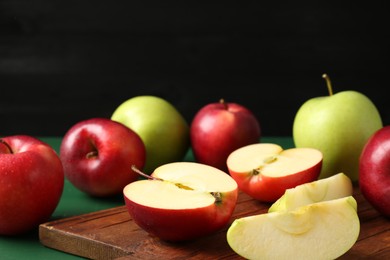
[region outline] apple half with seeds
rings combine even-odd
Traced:
[[[360,223],[357,211],[357,205],[356,200],[351,196],[311,204],[303,206],[291,211],[281,211],[262,214],[236,219],[229,228],[227,234],[227,240],[230,247],[238,254],[247,259],[314,259],[318,260],[325,259],[335,259],[344,254],[354,245],[358,238],[360,231]]]
[[[236,180],[239,188],[244,192],[255,199],[265,202],[274,202],[282,196],[286,189],[293,188],[298,185],[317,180],[321,170],[323,157],[319,150],[312,148],[292,148],[284,150],[281,146],[271,143],[259,143],[255,144],[249,145],[240,148],[232,152],[227,159],[227,167],[232,178]]]
[[[145,179],[141,179],[131,183],[126,186],[123,191],[125,201],[128,211],[134,222],[147,232],[152,235],[168,241],[180,241],[191,240],[208,235],[219,230],[228,224],[236,205],[238,194],[238,186],[234,179],[223,171],[208,165],[192,162],[176,162],[163,165],[155,169],[153,173]]]
[[[292,210],[301,206],[323,201],[329,200],[336,199],[353,195],[353,185],[351,180],[346,174],[342,173],[338,173],[329,177],[321,179],[311,182],[299,185],[294,188],[288,189],[285,192],[276,202],[272,204],[268,211],[268,212],[279,211],[283,211]]]

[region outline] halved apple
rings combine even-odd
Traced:
[[[269,212],[277,211],[292,210],[301,206],[323,201],[335,199],[354,195],[353,194],[353,185],[351,180],[348,176],[343,173],[339,173],[329,177],[321,179],[311,182],[299,185],[294,188],[288,189],[285,192],[277,201],[272,204],[268,211]]]
[[[237,184],[232,177],[220,170],[214,167],[194,162],[176,162],[159,166],[151,175],[152,179],[138,180],[127,185],[123,190],[125,202],[130,215],[137,224],[147,232],[164,240],[173,241],[179,241],[195,239],[212,233],[224,227],[229,221],[236,205],[238,190]]]
[[[266,202],[274,202],[284,194],[285,190],[301,184],[317,180],[321,170],[323,157],[319,150],[312,148],[293,148],[285,150],[280,145],[269,143],[258,143],[239,148],[231,153],[227,159],[227,164],[230,175],[237,182],[239,189],[258,200]]]
[[[360,223],[356,209],[357,205],[356,200],[351,196],[315,203],[300,207],[291,211],[284,211],[267,213],[236,219],[229,228],[227,234],[227,240],[229,245],[236,253],[245,258],[250,259],[335,259],[345,253],[354,245],[358,238],[360,231]]]

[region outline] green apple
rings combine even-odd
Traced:
[[[319,149],[323,154],[323,163],[321,173],[319,178],[325,178],[340,172],[344,172],[355,183],[358,179],[359,158],[364,145],[368,139],[376,130],[380,129],[383,125],[379,111],[370,99],[362,93],[351,90],[343,91],[333,94],[331,84],[328,77],[325,73],[323,76],[326,80],[329,92],[329,96],[318,97],[310,99],[303,103],[297,112],[293,122],[293,140],[296,147],[309,147]]]
[[[360,232],[360,223],[356,208],[357,208],[357,201],[351,196],[311,204],[303,206],[291,211],[281,211],[261,214],[235,219],[227,232],[227,240],[230,247],[238,254],[247,259],[331,259],[335,259],[347,252],[353,246],[357,240]]]
[[[166,100],[157,96],[143,95],[131,98],[125,101],[117,107],[111,117],[112,120],[122,123],[137,133],[141,138],[144,143],[146,150],[146,162],[143,171],[149,174],[153,172],[155,168],[164,164],[177,161],[181,161],[184,157],[190,146],[189,135],[189,126],[187,122],[180,112],[170,103]]]
[[[275,202],[271,206],[267,212],[280,211],[284,211],[293,210],[297,208],[302,206],[307,205],[318,202],[329,200],[336,199],[353,195],[353,185],[351,180],[348,176],[343,173],[339,173],[329,177],[318,180],[311,182],[299,185],[294,188],[287,189],[283,195]]]

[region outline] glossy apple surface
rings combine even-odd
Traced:
[[[296,186],[295,188],[287,189],[283,195],[275,202],[271,206],[267,212],[280,211],[284,211],[293,210],[296,208],[318,202],[341,198],[353,195],[353,185],[351,179],[343,173],[339,173],[329,177],[310,182]]]
[[[27,232],[48,220],[54,211],[58,204],[63,191],[64,181],[64,174],[61,162],[55,151],[47,144],[34,137],[23,135],[16,135],[0,138],[0,235],[16,235]]]
[[[365,145],[360,158],[359,175],[359,186],[362,194],[372,206],[385,216],[390,217],[390,126],[385,126],[373,134]]]
[[[291,211],[274,212],[262,214],[236,219],[229,228],[227,234],[227,240],[230,247],[238,254],[247,259],[317,259],[319,260],[336,259],[347,252],[357,241],[360,231],[360,223],[357,211],[357,205],[356,200],[351,196],[320,202],[303,206]]]
[[[62,140],[60,148],[60,155],[64,168],[65,175],[72,184],[80,190],[93,196],[104,197],[121,194],[124,187],[129,183],[138,179],[139,175],[131,169],[131,165],[136,165],[140,170],[144,166],[146,154],[144,145],[140,137],[133,131],[124,125],[106,118],[91,118],[77,123],[68,130]]]
[[[293,188],[298,185],[316,180],[320,174],[322,161],[322,153],[316,149],[310,148],[293,148],[284,150],[280,145],[269,143],[258,143],[256,144],[248,145],[240,148],[232,152],[227,159],[227,164],[230,174],[237,182],[239,189],[258,200],[266,202],[274,202],[282,196],[286,189]]]
[[[190,147],[189,128],[188,124],[180,112],[170,103],[165,99],[155,96],[146,96],[136,96],[125,101],[116,108],[111,117],[112,120],[117,121],[125,125],[134,131],[140,136],[144,143],[146,148],[146,160],[144,168],[144,172],[149,174],[153,172],[156,167],[168,163],[182,160]]]
[[[253,113],[247,108],[242,105],[235,103],[222,101],[209,104],[203,107],[197,112],[192,121],[190,130],[191,146],[196,162],[206,164],[227,172],[226,160],[229,154],[235,150],[243,146],[259,142],[261,135],[260,123]]]
[[[131,183],[125,187],[123,192],[127,208],[132,219],[142,228],[149,233],[164,240],[173,241],[179,241],[190,240],[205,236],[217,231],[224,227],[229,221],[236,205],[238,190],[236,182],[226,173],[216,168],[206,165],[193,162],[176,162],[159,166],[151,176],[158,179],[149,179],[141,180]]]
[[[330,96],[316,97],[304,102],[297,112],[293,124],[293,139],[296,147],[310,147],[318,149],[323,153],[323,164],[320,178],[325,178],[343,171],[354,182],[358,182],[359,168],[359,158],[362,150],[369,137],[377,130],[382,127],[382,121],[378,110],[371,100],[363,94],[356,91],[347,90],[334,94],[330,91]]]

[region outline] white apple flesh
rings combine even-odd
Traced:
[[[177,162],[163,165],[157,168],[151,176],[153,179],[140,180],[129,184],[123,190],[125,201],[130,215],[135,222],[147,232],[164,240],[175,241],[189,240],[210,234],[222,228],[228,223],[236,205],[238,190],[236,182],[228,175],[224,172],[216,168],[210,166],[192,162]]]
[[[245,258],[250,259],[311,259],[322,260],[335,259],[344,254],[354,245],[358,238],[360,231],[360,222],[357,213],[357,205],[356,200],[351,196],[320,202],[300,207],[292,211],[273,212],[236,219],[229,228],[227,234],[227,240],[229,245],[236,253]]]
[[[272,204],[268,211],[268,212],[279,211],[284,211],[293,210],[297,208],[302,206],[307,205],[318,202],[341,198],[353,195],[353,185],[351,180],[348,176],[343,173],[339,173],[332,176],[296,186],[295,188],[287,189],[283,195],[276,202]]]
[[[292,188],[298,185],[316,180],[320,173],[322,161],[322,153],[316,149],[308,148],[293,148],[285,150],[280,145],[269,143],[257,143],[240,148],[231,153],[227,159],[227,164],[230,174],[236,181],[240,189],[255,199],[266,202],[273,202],[280,198],[284,193],[286,189]]]

